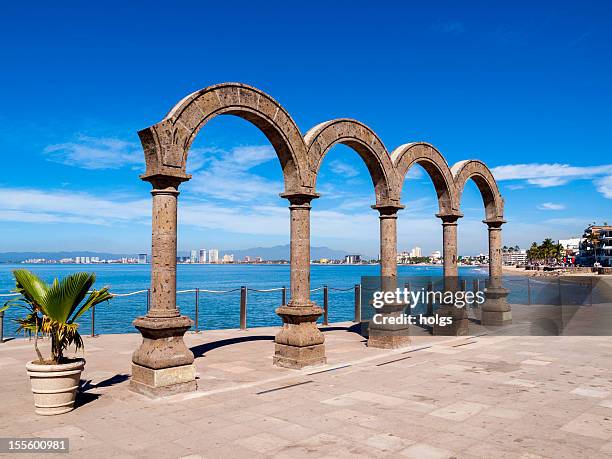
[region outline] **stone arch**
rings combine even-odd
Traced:
[[[457,163],[452,166],[451,171],[454,178],[457,195],[457,202],[459,206],[461,198],[467,180],[472,179],[476,184],[482,197],[485,208],[486,221],[503,221],[504,202],[499,190],[496,182],[489,168],[482,162],[478,160],[465,160]]]
[[[283,107],[271,97],[258,89],[239,83],[225,83],[205,88],[188,95],[173,107],[163,120],[138,133],[145,153],[146,171],[143,178],[155,176],[173,176],[187,181],[190,177],[186,172],[188,151],[198,132],[207,122],[216,116],[223,114],[235,115],[251,123],[260,129],[272,144],[279,158],[283,172],[286,192],[300,191],[306,179],[302,175],[308,173],[305,145],[300,131],[291,117]]]
[[[441,153],[433,145],[423,142],[417,142],[401,145],[392,152],[391,157],[396,170],[398,180],[397,193],[398,199],[400,198],[405,178],[409,170],[416,164],[420,165],[427,172],[433,183],[437,194],[440,214],[454,214],[458,212],[459,208],[458,203],[455,199],[456,194],[455,189],[455,182],[452,174],[447,162]]]
[[[306,145],[309,168],[309,181],[308,186],[315,190],[317,177],[323,159],[329,150],[336,144],[343,144],[353,149],[364,161],[372,179],[375,191],[377,205],[392,204],[399,203],[395,196],[396,179],[395,172],[390,156],[379,137],[369,127],[358,121],[350,119],[336,119],[316,125],[306,133],[304,140]]]

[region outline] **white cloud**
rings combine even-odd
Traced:
[[[330,170],[336,174],[341,175],[347,177],[353,177],[358,176],[359,172],[357,168],[350,164],[339,160],[335,160],[330,162]]]
[[[219,150],[202,150],[198,152],[201,170],[194,172],[192,180],[185,184],[184,188],[208,197],[237,202],[244,201],[252,202],[257,199],[278,199],[278,193],[282,192],[284,188],[282,181],[274,181],[263,177],[251,171],[253,168],[273,160],[278,161],[276,153],[271,146],[240,146],[229,151]],[[276,162],[280,176],[282,176],[280,163]]]
[[[609,175],[599,179],[595,182],[597,187],[598,191],[603,194],[604,197],[608,199],[612,199],[612,175]]]
[[[541,204],[538,206],[538,209],[543,210],[561,210],[565,209],[565,205],[561,204],[558,204],[550,202],[546,202]]]
[[[588,178],[612,172],[612,165],[607,165],[587,167],[579,167],[566,164],[553,163],[549,164],[545,163],[531,163],[527,164],[519,164],[499,166],[492,169],[493,174],[497,180],[521,180],[548,178],[556,178],[565,177],[569,179],[584,178]]]
[[[144,167],[144,155],[141,147],[137,143],[124,141],[116,138],[92,137],[81,135],[73,142],[50,145],[45,148],[44,152],[49,160],[63,164],[92,170],[103,169],[118,169],[125,166]]]
[[[519,164],[499,166],[491,169],[494,176],[498,181],[510,180],[522,180],[527,184],[542,188],[554,187],[565,185],[574,180],[584,179],[593,180],[599,192],[603,194],[606,198],[612,199],[612,187],[611,182],[612,164],[597,166],[572,166],[568,164],[552,163],[530,163],[528,164]],[[522,185],[511,185],[507,188],[516,189]]]

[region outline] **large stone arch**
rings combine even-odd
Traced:
[[[186,180],[190,179],[186,172],[188,151],[198,132],[206,123],[217,115],[228,114],[237,116],[250,122],[261,130],[275,148],[283,170],[286,192],[300,191],[305,181],[303,174],[308,174],[304,142],[300,131],[291,117],[283,107],[271,97],[258,89],[240,83],[224,83],[205,88],[188,95],[173,107],[163,120],[138,132],[145,153],[146,171],[143,178],[158,176],[172,176]]]
[[[482,162],[478,160],[465,160],[457,163],[452,166],[451,171],[454,178],[457,195],[457,204],[460,205],[460,200],[467,180],[472,179],[476,184],[482,197],[485,209],[486,221],[503,221],[504,202],[496,182],[489,168]]]
[[[399,204],[398,199],[395,195],[396,181],[395,171],[390,156],[379,137],[369,127],[358,121],[350,119],[336,119],[319,124],[307,132],[304,139],[306,145],[309,168],[309,179],[308,186],[315,190],[317,177],[323,159],[329,150],[336,144],[343,144],[350,147],[362,158],[368,169],[374,185],[377,205],[394,204]]]
[[[455,183],[450,169],[447,162],[441,153],[433,145],[423,142],[416,142],[402,145],[397,148],[392,152],[391,157],[396,170],[398,180],[397,191],[397,197],[400,199],[406,175],[411,168],[416,164],[420,165],[427,172],[433,183],[437,194],[440,214],[453,214],[458,212],[459,206],[456,200]]]

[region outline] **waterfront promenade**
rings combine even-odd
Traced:
[[[128,391],[132,353],[141,339],[139,334],[107,335],[85,339],[87,364],[84,374],[84,387],[77,410],[59,417],[35,416],[24,363],[33,357],[32,345],[25,340],[14,340],[0,345],[1,394],[0,429],[4,436],[31,437],[70,437],[70,452],[89,457],[376,457],[556,457],[608,457],[612,452],[612,343],[609,337],[522,337],[486,335],[474,337],[447,338],[418,334],[407,349],[391,351],[366,347],[361,336],[350,331],[351,323],[339,323],[323,329],[326,339],[328,365],[300,371],[290,370],[271,365],[276,328],[208,331],[201,334],[186,333],[185,341],[196,355],[199,391],[153,400]]]

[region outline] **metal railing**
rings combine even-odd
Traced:
[[[281,304],[287,304],[287,290],[286,286],[267,289],[257,289],[244,286],[225,290],[215,290],[198,288],[177,290],[176,294],[194,293],[194,333],[200,333],[200,294],[211,294],[220,295],[240,292],[240,330],[247,330],[247,312],[248,296],[249,292],[260,294],[264,294],[276,292],[281,292]],[[354,322],[361,322],[361,285],[356,283],[353,287],[343,288],[328,287],[327,285],[309,290],[311,293],[323,290],[323,309],[324,311],[322,323],[325,326],[329,324],[329,291],[340,292],[345,292],[354,291],[354,299],[355,303],[354,316]],[[151,294],[150,289],[145,289],[132,292],[124,293],[111,293],[113,298],[122,298],[146,293],[146,310],[149,311],[151,302]],[[95,331],[96,319],[96,306],[91,307],[91,337],[97,336]],[[0,343],[3,342],[4,318],[4,311],[0,313]],[[0,298],[5,297],[19,297],[20,293],[9,293],[5,294],[0,294]]]

